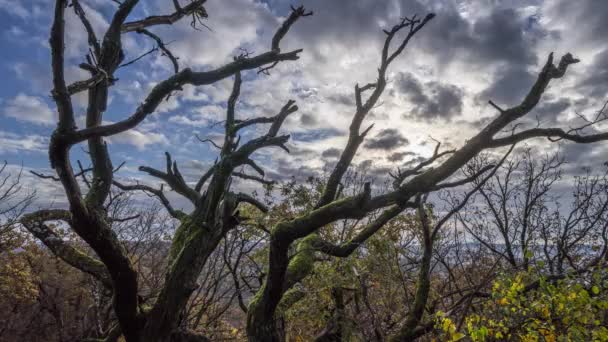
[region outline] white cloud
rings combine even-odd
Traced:
[[[65,208],[67,205],[67,200],[65,194],[65,190],[62,188],[61,183],[50,179],[42,179],[32,174],[31,171],[47,175],[55,175],[54,169],[42,168],[36,169],[25,166],[19,164],[20,160],[13,160],[13,163],[9,162],[5,170],[7,176],[9,174],[15,176],[20,174],[20,184],[22,188],[19,195],[25,195],[35,193],[34,203],[30,209],[43,208]]]
[[[19,27],[14,25],[5,33],[7,33],[7,37],[16,38],[20,38],[24,37],[26,33]]]
[[[28,152],[45,153],[47,146],[47,138],[37,135],[21,135],[10,132],[0,131],[0,153],[11,153]]]
[[[202,127],[209,126],[213,124],[221,121],[225,119],[226,109],[220,106],[216,105],[208,105],[204,106],[201,106],[194,109],[194,114],[189,117],[181,115],[169,117],[169,122],[193,127]]]
[[[126,132],[117,135],[110,138],[110,141],[114,143],[126,144],[134,146],[139,150],[143,150],[149,145],[167,145],[169,142],[165,135],[161,133],[150,132],[146,132],[132,129]]]
[[[0,9],[5,11],[11,15],[16,16],[22,19],[26,19],[30,16],[30,12],[24,7],[22,1],[6,0],[0,0]]]
[[[183,90],[180,95],[184,100],[196,102],[200,102],[209,101],[209,97],[205,92],[200,89],[200,87],[196,87],[191,85],[187,85],[183,87]]]
[[[6,107],[4,110],[4,115],[15,119],[21,121],[44,125],[52,125],[56,120],[55,112],[51,110],[47,104],[42,98],[33,96],[26,95],[23,93],[19,93],[16,97],[7,101]]]
[[[171,27],[159,27],[158,31],[166,41],[172,41],[170,48],[175,55],[180,58],[180,64],[197,67],[212,65],[216,66],[230,62],[231,56],[238,53],[237,48],[251,46],[259,40],[260,36],[272,34],[272,32],[265,32],[266,27],[277,25],[277,19],[265,4],[256,1],[246,0],[225,0],[221,1],[210,1],[204,4],[209,16],[205,23],[212,29],[193,30],[190,24],[190,20],[182,20]],[[156,2],[158,9],[154,12],[166,13],[174,10],[171,2],[163,0]],[[265,45],[269,46],[269,39]]]
[[[88,52],[89,47],[87,33],[80,20],[76,15],[73,10],[65,11],[65,17],[66,25],[65,29],[66,35],[66,56],[70,57],[81,58]],[[103,33],[108,28],[109,24],[102,14],[83,3],[81,4],[86,15],[98,38],[101,39]]]

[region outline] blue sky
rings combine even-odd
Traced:
[[[608,84],[608,46],[604,43],[608,32],[608,1],[533,0],[385,1],[361,0],[343,1],[311,0],[302,3],[316,14],[298,22],[284,40],[284,49],[304,48],[300,61],[282,63],[267,76],[246,72],[236,115],[240,118],[274,115],[290,99],[296,100],[300,110],[286,121],[283,131],[292,133],[290,156],[279,150],[268,150],[255,156],[266,168],[268,178],[283,179],[292,174],[303,177],[320,172],[335,161],[335,151],[344,145],[353,108],[353,84],[373,81],[383,36],[381,29],[392,26],[401,16],[436,11],[438,17],[419,34],[389,72],[389,85],[379,105],[366,121],[376,125],[354,163],[369,166],[372,177],[385,178],[387,171],[432,151],[431,137],[443,141],[446,146],[458,146],[479,129],[480,124],[497,113],[486,104],[489,98],[506,107],[520,102],[549,52],[559,55],[570,51],[583,61],[552,86],[534,115],[546,126],[568,127],[577,112],[590,116],[606,99]],[[22,166],[50,174],[46,152],[48,137],[54,128],[55,108],[49,96],[50,76],[48,38],[53,2],[46,0],[0,0],[1,51],[0,116],[0,160],[7,160],[14,171]],[[188,87],[174,96],[135,130],[109,139],[114,164],[127,163],[117,176],[129,181],[156,183],[136,170],[140,164],[161,168],[164,150],[172,153],[188,180],[194,182],[216,156],[213,146],[198,142],[194,135],[221,140],[221,125],[212,125],[222,119],[232,80],[228,79],[200,88]],[[209,30],[193,31],[187,18],[172,26],[151,28],[168,44],[182,66],[204,71],[228,62],[243,49],[259,54],[269,48],[270,38],[289,9],[290,1],[210,0],[206,3]],[[104,121],[113,122],[129,116],[155,83],[172,75],[170,62],[155,52],[132,65],[119,70]],[[66,17],[66,73],[69,81],[83,79],[87,75],[77,67],[87,52],[86,36],[71,9]],[[572,174],[583,165],[596,166],[605,161],[605,146],[546,145],[543,141],[531,141],[539,153],[559,149],[571,163]],[[116,6],[108,0],[80,0],[100,37]],[[132,32],[123,37],[127,61],[154,47],[154,42]],[[141,3],[130,19],[172,12],[172,1],[153,0]],[[62,205],[61,189],[27,176],[24,181],[39,191],[42,201]],[[84,95],[74,97],[77,113],[84,112]],[[74,147],[73,158],[88,162],[82,148]],[[242,139],[252,138],[265,128],[248,131]]]

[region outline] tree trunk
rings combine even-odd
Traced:
[[[249,342],[283,342],[285,338],[284,334],[280,331],[276,321],[274,317],[268,318],[263,315],[258,315],[254,314],[252,315],[248,315],[247,326],[247,334]],[[250,310],[252,309],[250,305]]]
[[[421,210],[420,214],[423,228],[423,254],[421,262],[413,308],[409,313],[406,321],[398,333],[390,339],[392,342],[403,341],[414,341],[417,337],[417,333],[416,329],[421,321],[428,298],[430,290],[430,267],[432,259],[433,245],[433,240],[432,233],[427,221],[426,214]]]
[[[178,328],[180,316],[191,295],[198,288],[197,280],[208,258],[216,248],[224,234],[222,229],[209,229],[187,218],[178,229],[181,241],[173,241],[177,245],[182,245],[175,253],[173,262],[169,266],[170,270],[167,275],[163,289],[147,318],[142,341],[151,342],[166,342],[171,341],[171,336]]]

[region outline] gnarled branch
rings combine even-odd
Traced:
[[[42,242],[58,257],[70,265],[82,271],[91,275],[101,282],[106,287],[112,289],[112,284],[111,279],[106,268],[102,262],[91,257],[66,242],[49,227],[45,222],[52,221],[62,221],[71,225],[71,214],[68,210],[54,209],[48,210],[41,210],[24,215],[20,221],[26,229]]]

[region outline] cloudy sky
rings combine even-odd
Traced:
[[[287,120],[282,131],[292,133],[291,155],[271,148],[255,156],[267,170],[267,178],[280,179],[290,175],[303,176],[322,171],[336,159],[346,140],[350,120],[354,111],[353,85],[375,81],[384,28],[390,28],[403,17],[434,11],[438,16],[425,27],[388,71],[389,84],[379,104],[365,121],[376,124],[356,157],[356,164],[370,166],[379,177],[421,155],[431,154],[434,138],[457,148],[497,112],[486,103],[489,99],[504,107],[516,105],[528,90],[550,51],[559,56],[569,51],[582,60],[564,78],[552,83],[541,104],[524,123],[535,125],[569,127],[577,114],[592,115],[608,97],[608,24],[608,1],[600,0],[454,0],[380,0],[309,0],[300,2],[315,15],[299,20],[281,44],[284,49],[304,48],[300,61],[282,63],[267,76],[246,72],[236,112],[238,119],[274,115],[291,98],[301,109]],[[49,96],[51,81],[48,39],[53,0],[0,0],[1,51],[0,116],[0,161],[7,160],[13,170],[23,167],[50,173],[46,147],[56,119],[55,107]],[[140,164],[162,168],[164,151],[172,152],[187,179],[194,182],[217,155],[213,146],[199,142],[194,135],[221,140],[222,126],[213,124],[223,119],[232,82],[231,78],[210,86],[187,88],[175,95],[136,129],[109,139],[114,164],[127,163],[118,176],[152,182],[136,170]],[[228,62],[243,49],[255,53],[267,52],[274,31],[289,12],[290,0],[207,0],[208,29],[193,30],[188,19],[169,27],[154,27],[149,29],[164,39],[182,66],[204,71]],[[155,83],[170,76],[173,68],[167,58],[154,53],[115,73],[119,81],[111,90],[111,103],[103,119],[109,123],[129,116]],[[66,72],[69,82],[88,77],[78,66],[87,52],[86,34],[71,9],[66,16]],[[534,142],[540,152],[559,148],[573,168],[605,162],[606,145],[582,146],[567,144],[548,146],[541,140]],[[117,5],[111,0],[80,0],[100,38]],[[153,41],[131,32],[123,40],[128,61],[155,47]],[[141,1],[131,19],[172,12],[172,2],[168,0]],[[64,199],[56,187],[25,177],[44,199],[60,205]],[[84,95],[73,99],[81,123],[85,107]],[[87,161],[82,148],[74,147],[73,158]],[[263,129],[248,131],[242,139],[252,138]]]

